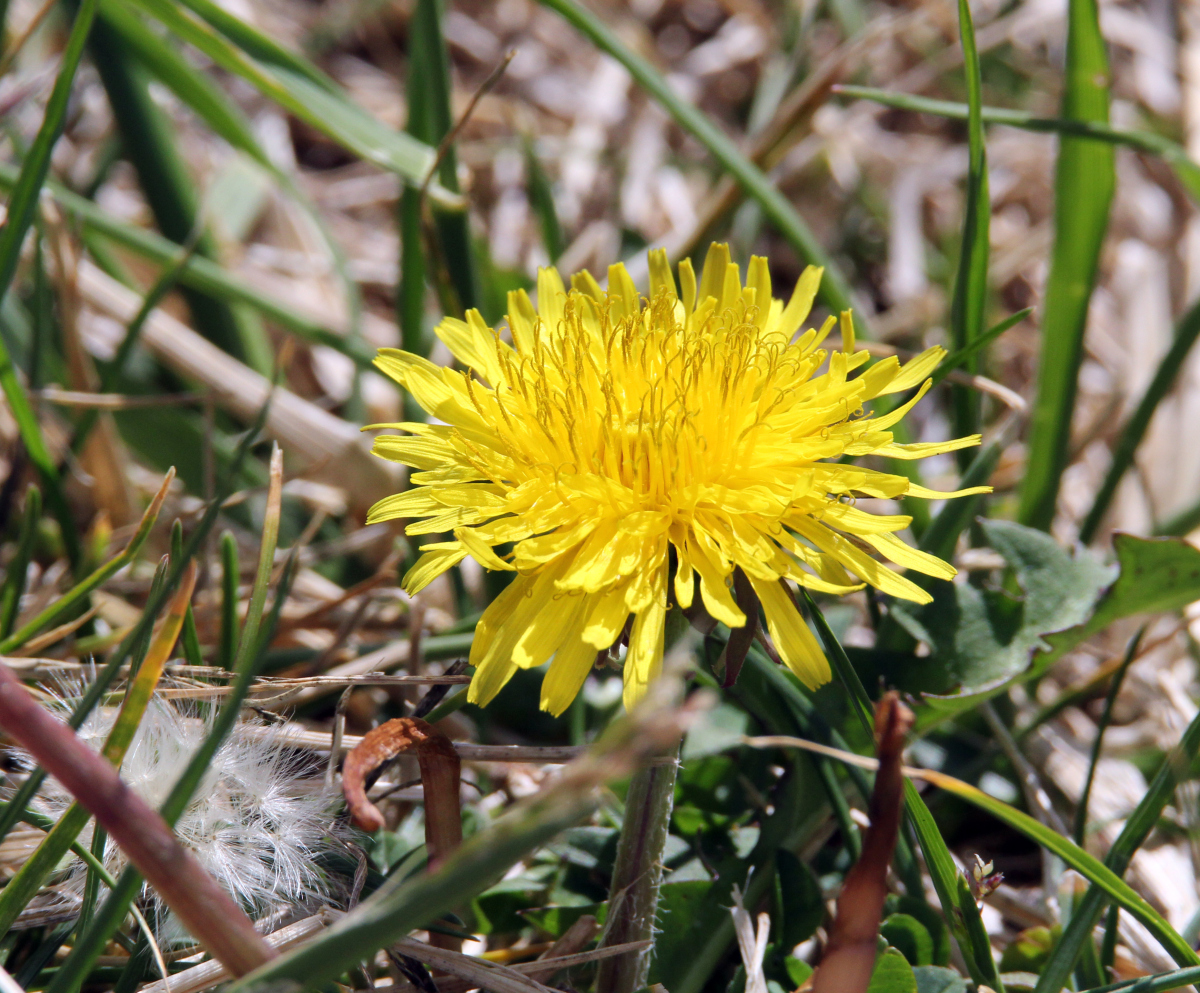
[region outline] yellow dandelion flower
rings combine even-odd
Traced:
[[[407,525],[408,535],[453,533],[453,540],[430,543],[403,581],[412,594],[469,555],[487,569],[514,571],[514,579],[482,614],[472,643],[470,701],[487,704],[516,671],[548,663],[540,706],[559,715],[575,697],[599,653],[620,640],[632,614],[624,666],[625,704],[636,702],[660,670],[669,601],[691,607],[696,584],[709,615],[733,628],[747,623],[731,592],[732,572],[740,567],[758,595],[772,640],[784,662],[811,688],[830,679],[829,663],[797,609],[786,582],[840,595],[868,585],[918,603],[931,599],[923,589],[866,553],[869,547],[898,566],[948,580],[955,569],[895,537],[911,518],[875,515],[853,506],[855,496],[943,498],[982,491],[934,492],[895,475],[837,461],[870,454],[913,460],[978,444],[978,435],[937,444],[897,444],[890,430],[923,395],[945,350],[934,347],[903,365],[891,357],[866,368],[868,352],[855,350],[849,313],[843,315],[843,350],[830,355],[818,347],[836,322],[797,335],[818,291],[821,269],[806,269],[787,304],[773,298],[766,259],[752,258],[744,286],[726,246],[714,245],[698,282],[688,260],[680,264],[677,288],[664,251],[650,252],[650,298],[642,299],[623,265],[610,267],[607,292],[586,272],[574,275],[569,292],[554,268],[539,272],[536,308],[523,290],[508,295],[509,343],[476,312],[442,321],[436,332],[466,369],[445,369],[403,350],[381,349],[375,365],[400,382],[435,421],[385,425],[408,433],[377,438],[374,453],[414,468],[411,489],[376,503],[368,520],[425,518]],[[915,397],[880,417],[869,416],[865,402],[918,387]]]

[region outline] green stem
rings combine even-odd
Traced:
[[[609,893],[610,923],[606,939],[608,945],[652,939],[654,934],[664,849],[668,835],[678,766],[677,757],[668,762],[647,766],[633,775],[626,800],[625,813]],[[604,959],[598,968],[595,989],[601,993],[631,993],[646,986],[652,949]]]

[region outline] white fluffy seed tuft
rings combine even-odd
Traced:
[[[345,831],[335,821],[338,798],[312,766],[311,758],[298,754],[256,721],[238,723],[214,756],[186,811],[175,825],[178,836],[215,880],[255,918],[282,906],[309,909],[332,902],[339,888],[322,866],[332,854],[345,852]],[[123,779],[153,807],[159,808],[209,731],[208,722],[182,713],[169,702],[157,696],[152,699],[120,770]],[[189,940],[183,928],[149,886],[144,891],[160,945],[175,945]],[[82,740],[99,751],[116,718],[117,707],[97,708],[77,733]],[[57,781],[48,777],[40,791],[38,807],[56,820],[74,799]],[[126,865],[123,853],[110,838],[105,846],[105,865],[115,877]],[[67,869],[66,887],[82,893],[87,868],[77,859]],[[64,698],[59,704],[64,720],[70,709]],[[90,826],[80,840],[90,844]]]

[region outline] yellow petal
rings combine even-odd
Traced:
[[[631,631],[629,645],[624,665],[624,688],[623,697],[626,710],[632,709],[645,693],[648,686],[660,674],[662,662],[666,611],[666,567],[659,568],[654,584],[655,593],[648,606],[636,615]]]
[[[408,571],[402,581],[402,586],[410,595],[414,595],[423,589],[438,576],[463,560],[467,554],[466,549],[458,542],[446,542],[422,546],[424,553]]]
[[[587,598],[582,595],[553,594],[534,616],[519,638],[513,650],[512,659],[514,664],[523,669],[534,668],[543,664],[557,651],[567,637],[578,625],[583,614]]]
[[[577,696],[596,660],[597,650],[582,640],[581,635],[585,612],[581,610],[579,622],[567,635],[551,662],[542,683],[540,707],[557,717],[562,714]]]
[[[625,589],[622,587],[608,593],[597,594],[588,598],[590,611],[584,624],[581,636],[582,640],[598,651],[610,648],[620,635],[630,613],[625,604]]]
[[[453,533],[474,559],[487,569],[509,571],[515,571],[516,567],[500,558],[495,552],[493,548],[483,541],[471,528],[456,528]]]
[[[665,249],[659,248],[649,252],[650,295],[652,300],[664,292],[672,299],[677,298],[676,284],[671,272],[668,257]]]
[[[958,571],[950,564],[937,557],[908,545],[891,534],[869,534],[863,538],[891,561],[905,568],[914,570],[939,579],[952,580]]]
[[[790,340],[808,317],[820,286],[824,268],[809,266],[803,272],[797,282],[790,300],[780,316],[777,327],[767,329],[776,332]],[[831,317],[827,323],[827,327],[831,328],[835,320]]]
[[[809,689],[815,689],[829,681],[831,674],[829,663],[815,637],[800,614],[790,594],[782,586],[782,581],[765,581],[749,577],[762,605],[770,636],[781,659]]]

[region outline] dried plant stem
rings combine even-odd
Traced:
[[[669,830],[678,765],[677,757],[668,763],[646,766],[633,775],[627,796],[625,819],[622,827],[609,893],[610,921],[603,944],[610,945],[647,940],[653,938],[662,873],[662,857]],[[631,993],[646,986],[652,948],[648,948],[605,960],[599,965],[595,989],[599,993]]]

